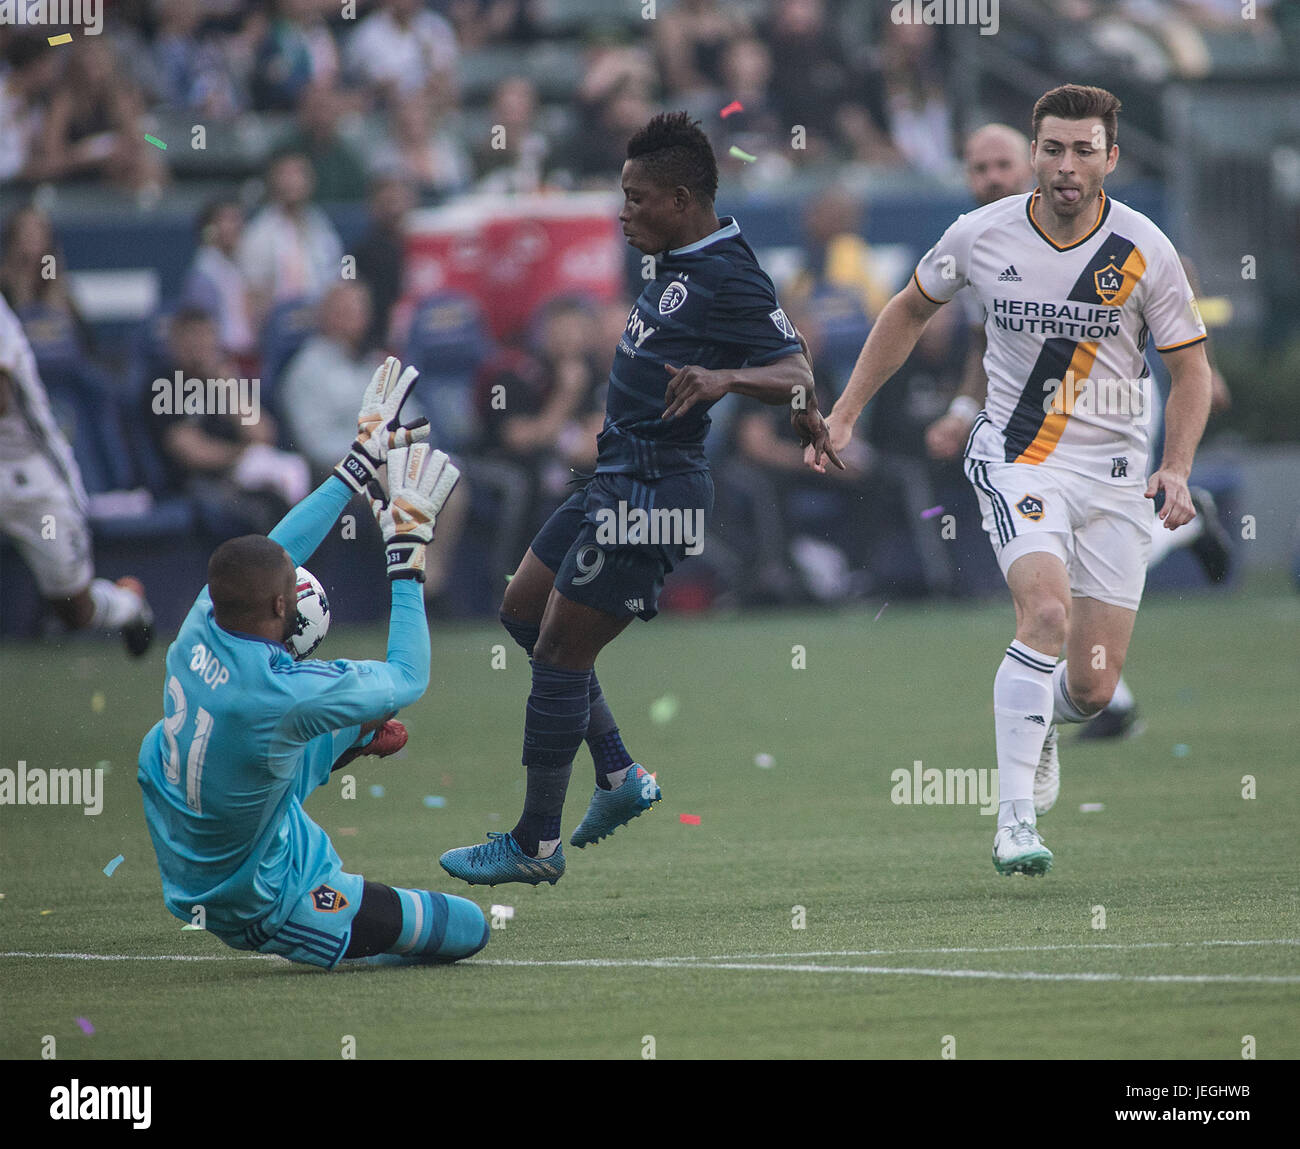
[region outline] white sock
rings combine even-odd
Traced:
[[[554,839],[539,841],[537,853],[533,856],[537,859],[544,860],[552,855],[559,845],[560,839]]]
[[[143,604],[141,599],[132,591],[100,577],[91,581],[89,589],[94,608],[90,626],[97,629],[117,630],[140,617]]]
[[[1204,524],[1200,516],[1170,532],[1158,518],[1153,519],[1151,546],[1147,561],[1148,570],[1162,561],[1174,550],[1187,546],[1196,541],[1204,531]]]
[[[1123,713],[1133,709],[1135,705],[1134,696],[1121,675],[1118,681],[1111,699],[1107,706],[1109,710],[1116,712]]]
[[[1093,715],[1082,712],[1068,695],[1067,684],[1067,661],[1063,660],[1056,665],[1052,675],[1053,715],[1052,723],[1082,723],[1091,719]]]
[[[999,801],[997,829],[1001,829],[1008,826],[1014,827],[1021,821],[1027,821],[1032,825],[1036,825],[1036,816],[1032,800],[1028,799],[1020,799],[1013,801]]]
[[[1003,808],[1010,806],[1019,814],[1013,803],[1028,801],[1028,817],[1016,818],[1034,823],[1032,803],[1034,778],[1053,709],[1052,673],[1057,658],[1035,650],[1018,641],[1012,641],[996,674],[994,685],[994,709],[1000,804],[1000,826]]]

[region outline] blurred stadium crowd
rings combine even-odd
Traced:
[[[953,186],[961,181],[961,140],[972,127],[952,77],[948,29],[890,22],[889,5],[809,0],[661,0],[651,20],[639,0],[371,0],[345,20],[338,0],[126,0],[106,6],[104,33],[53,50],[33,28],[0,27],[0,189],[8,206],[0,236],[0,291],[23,323],[57,412],[69,427],[99,527],[154,540],[185,533],[208,540],[265,529],[347,450],[359,394],[386,350],[416,364],[444,446],[465,463],[466,493],[448,510],[431,563],[430,594],[446,594],[467,562],[488,592],[451,609],[485,609],[574,473],[592,468],[606,377],[628,306],[557,297],[539,308],[523,339],[500,345],[472,299],[439,295],[404,314],[405,224],[413,210],[478,195],[616,188],[627,137],[661,108],[688,108],[707,125],[727,189],[777,187],[797,173],[860,165]],[[806,473],[780,412],[719,404],[712,444],[720,494],[701,596],[780,602],[871,593],[951,593],[999,584],[983,538],[940,549],[911,527],[928,506],[974,507],[957,463],[927,457],[923,429],[942,413],[958,384],[968,330],[955,313],[932,327],[896,382],[877,401],[864,448],[836,484]],[[1116,73],[1134,88],[1253,67],[1287,71],[1300,48],[1300,0],[1258,0],[1256,19],[1243,21],[1239,0],[1002,0],[1000,37],[1015,55],[1057,75]],[[185,188],[195,197],[194,248],[182,291],[139,328],[123,358],[108,363],[60,275],[60,236],[44,206],[48,189],[92,188],[138,212]],[[864,205],[828,182],[804,211],[801,271],[776,282],[784,308],[810,339],[828,410],[875,316],[898,284],[860,239]],[[258,377],[260,418],[158,409],[155,379]],[[325,207],[364,204],[363,234],[347,250]],[[1030,106],[1012,90],[983,104],[1019,126]],[[356,280],[339,278],[343,255],[356,256]],[[733,144],[760,158],[752,164],[728,155]],[[207,135],[203,148],[188,147],[195,124]],[[144,135],[175,141],[165,153]],[[744,111],[720,118],[730,100]]]

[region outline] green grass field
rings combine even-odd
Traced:
[[[351,1035],[359,1058],[640,1057],[649,1036],[659,1059],[809,1057],[936,1059],[950,1035],[958,1058],[1235,1059],[1251,1034],[1260,1059],[1300,1058],[1300,924],[1297,920],[1300,802],[1296,765],[1300,600],[1279,587],[1240,595],[1150,599],[1140,615],[1127,673],[1148,726],[1141,736],[1118,744],[1062,744],[1063,797],[1040,825],[1057,865],[1045,879],[997,877],[988,859],[995,821],[973,806],[893,805],[890,774],[917,761],[936,768],[992,767],[991,677],[1011,632],[1011,606],[908,606],[776,616],[663,620],[633,628],[601,657],[600,674],[629,746],[663,783],[663,804],[595,848],[568,850],[569,872],[556,887],[464,888],[440,871],[438,854],[512,825],[524,793],[519,753],[528,666],[512,645],[506,670],[490,669],[497,627],[434,629],[432,687],[404,716],[412,741],[400,757],[356,763],[357,799],[342,800],[337,781],[307,802],[352,871],[392,883],[454,892],[516,909],[479,957],[453,968],[316,970],[235,952],[167,915],[133,773],[140,736],[161,714],[163,643],[142,663],[129,663],[116,643],[3,647],[3,767],[111,767],[101,816],[61,807],[0,807],[0,1057],[39,1058],[44,1035],[56,1036],[59,1058],[334,1058]],[[382,657],[383,631],[337,624],[321,655]],[[564,834],[580,820],[592,784],[585,748],[575,766]],[[670,722],[652,721],[652,703],[668,694],[680,703]],[[807,669],[791,669],[794,645],[806,648]],[[1243,774],[1255,777],[1257,798],[1242,799]],[[806,908],[806,929],[792,929],[795,906]],[[14,955],[116,955],[107,960]]]

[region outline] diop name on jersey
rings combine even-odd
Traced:
[[[1047,415],[1053,413],[1079,416],[1098,415],[1120,416],[1132,420],[1135,425],[1146,425],[1150,418],[1150,404],[1145,390],[1136,379],[1108,379],[1076,378],[1072,372],[1068,372],[1064,380],[1050,379],[1043,382],[1044,396],[1042,408]]]

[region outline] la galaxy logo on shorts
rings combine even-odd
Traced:
[[[1124,279],[1122,271],[1111,262],[1104,268],[1094,274],[1095,285],[1098,296],[1104,304],[1111,305],[1122,289]]]
[[[777,328],[788,338],[793,339],[797,338],[795,329],[782,309],[779,308],[773,312],[769,313],[769,317]]]
[[[1040,497],[1027,494],[1016,504],[1016,509],[1026,518],[1036,522],[1042,519],[1045,513],[1044,502]]]
[[[311,892],[315,910],[322,912],[336,912],[349,905],[348,901],[345,896],[328,885],[322,884]]]
[[[679,282],[670,283],[661,296],[658,305],[659,314],[668,315],[680,308],[688,297],[687,289]]]

